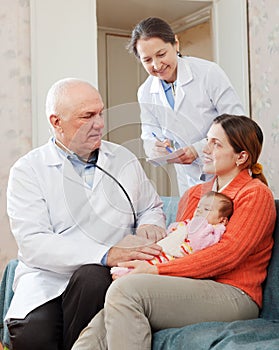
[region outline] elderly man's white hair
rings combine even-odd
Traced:
[[[51,115],[59,115],[59,110],[61,110],[60,107],[63,102],[65,94],[67,88],[76,86],[80,84],[87,84],[93,87],[89,82],[74,78],[66,78],[58,81],[53,84],[49,90],[46,98],[46,102],[45,109],[47,118],[49,123],[51,123],[49,119]]]

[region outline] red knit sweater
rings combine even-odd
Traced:
[[[159,274],[163,275],[178,276],[201,279],[212,279],[218,282],[229,284],[239,288],[245,292],[261,307],[262,305],[262,283],[266,277],[268,261],[270,260],[273,243],[272,235],[275,223],[276,215],[275,204],[273,196],[269,188],[260,181],[256,179],[251,178],[247,170],[243,170],[222,192],[228,196],[233,200],[234,206],[234,212],[219,243],[195,253],[169,262],[157,265]],[[213,181],[204,184],[195,186],[188,190],[183,196],[180,201],[177,216],[177,221],[182,221],[192,217],[195,209],[202,194],[212,189]]]

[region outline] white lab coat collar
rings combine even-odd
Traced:
[[[49,149],[49,152],[46,152],[45,157],[46,164],[50,166],[55,166],[60,165],[64,162],[64,158],[62,154],[57,151],[56,146],[53,141],[53,138],[51,137],[46,145]],[[109,146],[109,142],[105,141],[102,141],[99,153],[98,164],[100,166],[104,165],[109,157],[115,157],[115,155],[111,150]]]
[[[193,80],[193,75],[190,66],[187,61],[187,59],[180,57],[178,57],[177,84],[177,94],[175,98],[174,110],[177,111],[179,108],[185,96],[185,92],[184,89],[179,88],[189,83]],[[160,79],[154,76],[151,84],[150,87],[150,94],[160,94],[160,98],[164,105],[170,108],[169,104],[165,95],[165,93],[161,83]]]
[[[78,183],[83,186],[85,186],[81,178],[76,172],[69,161],[65,161],[65,157],[58,151],[54,142],[53,143],[53,138],[50,138],[46,146],[49,148],[49,152],[45,152],[45,161],[48,166],[63,166],[64,170],[64,176]],[[115,157],[115,153],[109,147],[110,143],[106,141],[102,141],[99,153],[98,161],[98,165],[106,170],[110,164],[110,160]],[[96,174],[95,172],[94,182],[92,190],[95,188],[100,181],[104,173],[100,170],[96,168]]]
[[[179,57],[178,58],[178,66],[177,83],[177,87],[185,85],[189,83],[193,80],[193,74],[190,66],[188,62],[187,63],[187,58]]]

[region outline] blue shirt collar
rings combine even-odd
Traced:
[[[52,141],[57,149],[59,153],[68,159],[74,164],[81,166],[81,165],[85,167],[91,167],[92,165],[92,164],[84,162],[80,159],[79,159],[77,155],[73,153],[70,153],[58,146],[55,141],[56,140],[54,136],[52,139]]]

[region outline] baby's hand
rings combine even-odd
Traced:
[[[111,274],[113,279],[114,280],[122,276],[127,274],[128,273],[132,270],[132,268],[124,267],[112,267],[110,271]]]

